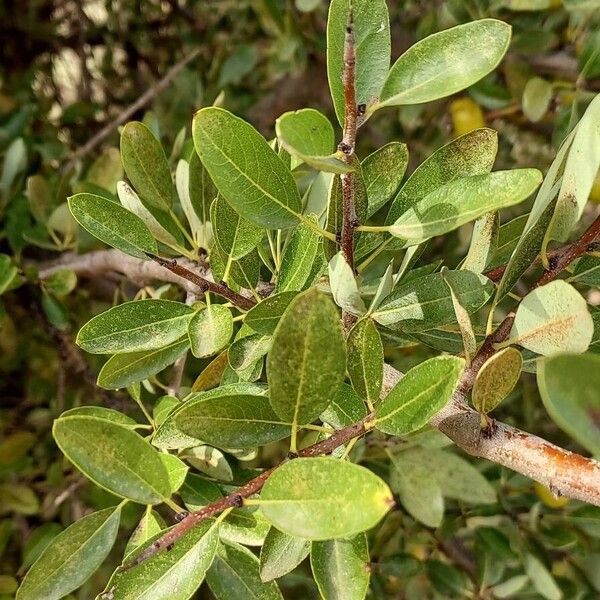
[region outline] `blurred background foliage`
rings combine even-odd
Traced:
[[[135,415],[136,405],[124,394],[106,392],[94,387],[97,364],[77,350],[71,339],[82,323],[118,298],[176,294],[176,290],[137,289],[130,283],[78,279],[66,270],[41,283],[35,266],[69,252],[85,252],[97,244],[76,227],[65,206],[66,196],[84,189],[112,197],[122,173],[118,151],[118,128],[94,147],[85,147],[92,137],[165,76],[169,69],[194,51],[199,53],[144,108],[132,115],[150,126],[176,162],[196,108],[216,102],[251,121],[265,136],[272,136],[274,121],[283,111],[315,106],[335,121],[327,85],[325,59],[327,0],[5,0],[0,5],[0,158],[0,324],[0,599],[12,598],[18,576],[30,566],[50,540],[67,525],[90,511],[114,504],[116,500],[71,469],[51,439],[52,420],[65,409],[82,404],[103,404]],[[600,87],[600,2],[594,0],[389,0],[394,58],[418,39],[454,24],[492,15],[513,25],[513,44],[499,69],[459,96],[433,103],[378,113],[360,135],[360,157],[392,139],[408,143],[411,169],[452,137],[486,125],[499,131],[500,148],[496,169],[520,166],[548,167],[569,123],[575,121]],[[540,560],[524,566],[536,598],[590,598],[600,595],[600,511],[558,499],[524,479],[485,463],[481,468],[503,482],[499,505],[463,511],[459,503],[448,504],[444,526],[434,531],[395,511],[371,541],[374,555],[373,598],[464,597],[465,580],[494,582],[497,570],[516,567],[511,545],[527,546]],[[546,415],[533,385],[525,380],[500,410],[502,419],[576,449]],[[443,258],[448,265],[456,264],[468,249],[469,231],[446,236],[444,247],[430,245],[422,264]],[[293,598],[313,598],[316,592],[301,579],[291,576],[281,584]],[[407,347],[387,357],[403,370],[424,357]],[[91,580],[76,596],[88,599],[104,582]],[[452,535],[468,521],[473,534],[457,541]],[[128,507],[126,522],[131,528],[139,517],[136,507]],[[600,184],[597,180],[590,200],[600,203]],[[501,593],[476,597],[513,597],[509,589]],[[190,373],[200,373],[200,365],[192,361]]]

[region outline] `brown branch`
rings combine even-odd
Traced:
[[[596,250],[600,236],[600,214],[585,232],[581,236],[578,240],[566,246],[555,251],[549,255],[549,269],[545,271],[538,281],[536,286],[542,286],[555,278],[574,261],[586,253]]]
[[[219,514],[227,509],[243,506],[244,500],[253,496],[260,491],[270,475],[282,464],[290,459],[285,459],[282,463],[264,471],[259,475],[228,495],[186,516],[165,534],[150,545],[132,561],[124,565],[121,569],[126,570],[142,563],[162,550],[167,550],[191,529],[204,520]],[[291,458],[302,457],[315,457],[330,454],[333,450],[355,438],[364,435],[368,430],[365,423],[374,416],[370,415],[359,421],[338,431],[326,439],[301,450]]]
[[[350,3],[344,43],[343,70],[342,78],[344,89],[344,119],[342,140],[338,146],[347,164],[352,165],[353,161],[356,141],[358,115],[356,97],[356,49],[352,1]],[[355,204],[355,174],[351,172],[340,175],[342,194],[342,226],[340,234],[340,246],[347,262],[354,271],[354,230],[360,224],[357,218]],[[344,312],[343,319],[346,331],[348,331],[355,321],[355,317],[349,313]]]
[[[207,292],[211,292],[228,300],[243,310],[248,310],[256,305],[255,300],[246,297],[234,291],[224,283],[218,283],[210,280],[192,271],[181,264],[175,259],[167,259],[154,255],[150,253],[146,253],[148,257],[173,273],[189,281],[198,287],[198,291],[202,293]]]

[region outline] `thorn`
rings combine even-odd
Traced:
[[[174,545],[174,543],[170,543],[172,544],[168,544],[165,548],[165,549],[167,552],[173,549]]]
[[[338,145],[338,149],[343,153],[347,155],[348,155],[352,154],[352,150],[351,146],[344,142],[342,142]]]
[[[234,506],[239,508],[243,507],[244,503],[244,499],[242,495],[240,494],[236,494],[233,498],[233,500]]]
[[[558,264],[558,258],[557,256],[551,256],[548,262],[551,272],[557,268]]]
[[[187,511],[182,511],[175,514],[175,519],[178,523],[179,522],[183,520],[188,517],[190,513]]]
[[[364,116],[364,115],[366,112],[366,104],[362,103],[357,106],[357,115],[360,117]]]
[[[287,457],[290,461],[299,457],[299,453],[290,451],[289,453],[288,451]]]

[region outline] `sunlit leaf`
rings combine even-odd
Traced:
[[[362,319],[350,331],[347,340],[347,369],[353,387],[357,392],[370,406],[374,406],[379,400],[383,379],[383,347],[379,333],[371,319]]]
[[[230,309],[222,305],[216,304],[212,304],[196,312],[189,323],[189,327],[188,331],[192,353],[196,357],[206,357],[216,354],[227,345],[233,333],[233,318]]]

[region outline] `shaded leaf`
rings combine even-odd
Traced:
[[[272,335],[283,314],[291,302],[297,295],[294,290],[289,292],[282,292],[266,298],[254,307],[248,311],[244,320],[244,324],[264,335]]]
[[[537,379],[539,391],[545,407],[555,423],[595,456],[600,456],[600,428],[599,424],[600,408],[600,399],[598,392],[600,381],[600,355],[587,353],[580,356],[574,355],[561,355],[539,361],[537,368]]]
[[[523,361],[520,352],[514,348],[506,348],[491,356],[482,366],[477,374],[472,391],[472,404],[480,413],[488,413],[495,409],[512,391],[520,377]]]
[[[278,530],[278,529],[272,526],[269,530],[260,554],[260,577],[263,582],[267,582],[281,577],[294,569],[307,557],[311,549],[311,545],[310,541],[300,538],[291,536]]]
[[[292,291],[301,291],[306,285],[313,268],[319,247],[320,236],[312,229],[302,222],[294,231],[284,250],[275,289],[276,293]]]
[[[553,89],[551,84],[545,80],[539,77],[533,77],[527,83],[523,91],[522,104],[523,113],[530,121],[535,122],[540,121],[544,116],[549,108],[553,93]]]
[[[352,268],[347,262],[343,252],[340,251],[331,259],[328,266],[329,276],[329,284],[335,303],[345,311],[357,316],[364,314],[367,309],[360,295],[357,282]]]
[[[356,101],[358,105],[363,104],[368,106],[378,100],[389,69],[391,48],[389,18],[387,6],[385,0],[352,0],[355,36],[356,56]],[[342,78],[345,34],[347,25],[350,0],[331,0],[327,25],[327,69],[330,91],[338,121],[342,125],[344,116],[344,92]]]
[[[366,535],[362,533],[352,538],[331,540],[312,543],[311,556],[311,568],[320,593],[324,600],[361,600],[365,598],[369,586],[370,572],[370,564],[368,547]]]
[[[368,405],[373,406],[378,402],[383,382],[383,366],[384,354],[382,342],[378,331],[371,319],[364,319],[357,322],[348,334],[347,343],[347,369],[353,387],[361,397],[366,401]]]
[[[289,435],[290,431],[289,423],[283,423],[273,411],[267,396],[234,395],[232,396],[217,396],[193,403],[188,402],[175,416],[175,423],[178,429],[187,435],[221,448],[250,448],[266,444],[283,438]]]
[[[169,210],[172,206],[175,192],[166,156],[160,143],[149,129],[142,122],[129,122],[124,127],[121,134],[120,147],[123,166],[128,178],[145,204],[164,210]]]

